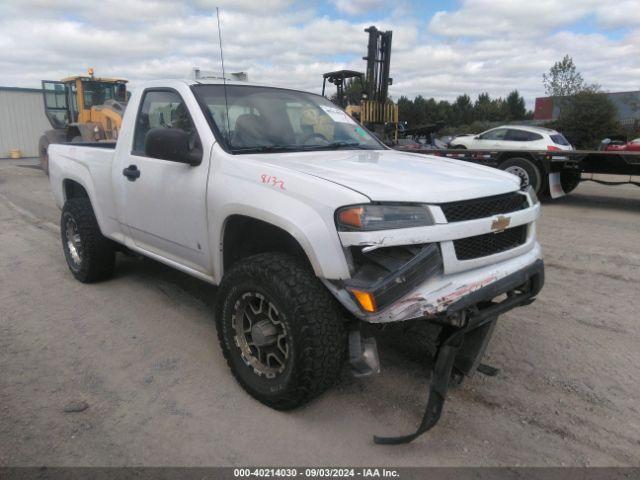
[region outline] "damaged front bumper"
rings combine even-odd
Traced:
[[[428,389],[428,399],[421,423],[413,434],[390,437],[373,436],[376,444],[400,444],[409,443],[435,426],[441,417],[450,381],[455,372],[464,375],[470,375],[476,369],[490,375],[495,375],[498,369],[479,363],[493,332],[498,316],[516,307],[531,304],[544,285],[544,269],[543,260],[538,258],[528,265],[458,298],[446,307],[447,314],[458,319],[460,324],[445,326],[441,332],[433,371]],[[496,299],[504,294],[504,298]]]
[[[497,369],[480,363],[500,315],[514,308],[531,304],[544,285],[544,265],[535,235],[535,221],[539,214],[539,204],[530,200],[530,208],[509,212],[507,217],[501,215],[447,223],[440,207],[431,207],[437,225],[382,232],[341,232],[340,236],[351,271],[351,278],[341,280],[324,280],[325,285],[349,312],[362,322],[377,324],[415,320],[439,324],[434,367],[428,389],[428,400],[421,423],[413,434],[394,437],[374,437],[374,443],[397,444],[408,443],[435,426],[440,419],[451,378],[458,380],[477,371],[490,375],[497,373]],[[359,333],[363,323],[353,321],[349,338],[350,361],[354,374],[365,376],[379,371],[379,363],[374,340],[365,338]],[[512,227],[502,230],[498,227],[504,222]]]
[[[503,294],[507,294],[508,298],[503,301],[502,313],[518,305],[512,294],[520,287],[531,281],[533,288],[529,292],[529,298],[533,298],[540,290],[544,281],[544,270],[541,258],[541,248],[535,241],[529,251],[510,259],[471,270],[447,275],[443,273],[433,276],[391,304],[377,312],[364,312],[344,285],[328,281],[324,282],[327,287],[342,304],[348,310],[357,318],[368,323],[385,323],[424,318],[454,324],[459,321],[459,311],[490,301]],[[526,300],[519,297],[521,303]]]

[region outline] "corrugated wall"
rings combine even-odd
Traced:
[[[52,127],[44,115],[44,111],[42,95],[40,90],[6,88],[0,87],[0,158],[5,158],[9,156],[9,151],[13,149],[20,149],[24,157],[38,157],[38,141],[44,131]]]

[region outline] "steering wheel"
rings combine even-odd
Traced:
[[[318,139],[322,142],[326,142],[326,145],[330,143],[328,139],[323,134],[317,133],[312,133],[310,134],[304,138],[303,143],[303,144],[308,145],[309,145],[310,140],[314,139]]]

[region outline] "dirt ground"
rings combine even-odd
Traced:
[[[429,371],[388,349],[381,349],[382,373],[373,379],[353,379],[346,370],[337,386],[306,407],[287,413],[273,411],[250,398],[234,381],[218,347],[211,310],[215,288],[149,260],[119,257],[115,279],[88,286],[73,280],[63,258],[57,225],[59,216],[45,175],[30,160],[0,161],[0,465],[81,465],[85,466],[146,465],[391,465],[395,466],[492,465],[598,465],[603,466],[640,465],[640,188],[582,184],[571,196],[544,204],[538,231],[545,255],[547,280],[537,302],[501,317],[485,361],[501,369],[497,378],[477,375],[450,393],[441,423],[429,433],[407,446],[374,446],[371,434],[389,435],[413,432],[423,413]],[[85,411],[65,414],[64,408],[72,401],[88,403]]]

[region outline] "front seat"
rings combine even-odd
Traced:
[[[236,120],[234,137],[231,145],[236,148],[247,148],[274,145],[270,137],[266,122],[260,116],[252,114],[242,114]]]

